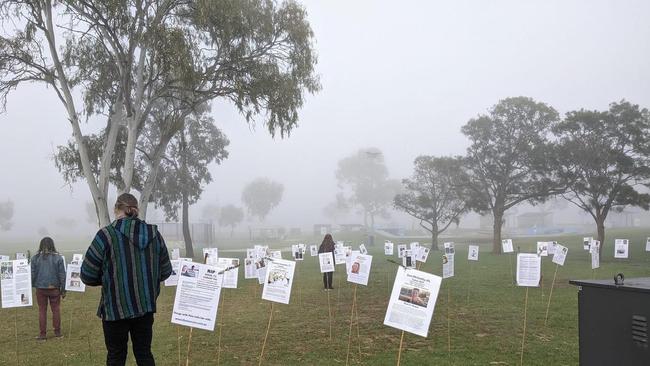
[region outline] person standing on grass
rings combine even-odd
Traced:
[[[151,351],[152,331],[157,298],[160,292],[160,283],[171,275],[172,269],[166,245],[163,238],[155,225],[150,225],[138,218],[138,201],[132,194],[124,193],[118,197],[114,207],[115,221],[98,231],[86,253],[81,269],[81,279],[87,286],[102,286],[101,297],[97,314],[101,318],[107,352],[106,365],[125,365],[128,351],[128,339],[130,334],[133,352],[138,366],[156,365]]]
[[[335,244],[331,235],[332,234],[326,234],[319,248],[318,253],[334,252]],[[333,272],[327,272],[323,274],[323,281],[325,291],[333,289]]]
[[[47,307],[49,302],[52,313],[52,321],[55,337],[62,337],[60,308],[61,298],[65,296],[65,280],[66,274],[63,259],[56,249],[52,238],[46,237],[41,240],[37,254],[30,261],[31,266],[32,286],[36,288],[36,295],[39,312],[39,334],[36,340],[46,340],[47,320]]]

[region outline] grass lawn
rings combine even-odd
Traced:
[[[525,290],[512,285],[510,265],[515,266],[515,256],[491,255],[488,239],[455,238],[456,248],[455,277],[443,282],[428,337],[424,338],[406,333],[401,361],[403,365],[519,365]],[[622,271],[627,278],[650,276],[650,253],[645,252],[645,238],[650,231],[632,230],[619,231],[609,230],[599,269],[592,273],[589,254],[582,250],[582,236],[548,237],[540,240],[557,240],[570,248],[565,266],[559,268],[552,298],[548,326],[543,325],[555,265],[549,257],[543,259],[543,287],[529,289],[527,330],[525,342],[524,365],[578,365],[577,288],[568,284],[568,279],[607,279]],[[353,285],[346,283],[341,265],[334,275],[335,290],[329,293],[333,317],[332,339],[329,340],[328,293],[322,291],[322,277],[315,257],[309,257],[309,251],[305,260],[297,263],[294,285],[290,305],[275,304],[272,323],[263,361],[263,365],[345,365],[346,358]],[[104,365],[105,351],[100,321],[95,315],[100,293],[97,288],[88,288],[85,293],[69,293],[62,306],[64,338],[39,342],[34,339],[38,332],[37,308],[0,309],[0,365]],[[269,302],[261,299],[261,288],[254,280],[245,280],[240,268],[239,289],[223,289],[215,332],[193,330],[190,365],[257,365],[271,307]],[[383,255],[383,238],[376,238],[379,245],[368,249],[374,257],[369,286],[358,286],[357,294],[359,310],[359,339],[354,326],[349,364],[395,365],[401,331],[382,325],[396,269]],[[155,320],[153,350],[159,365],[178,365],[180,356],[184,365],[187,356],[189,328],[172,325],[170,321],[175,287],[163,287]],[[630,260],[614,260],[613,255],[614,237],[631,239]],[[421,270],[441,275],[442,267],[439,252],[432,252]],[[514,238],[514,245],[524,252],[534,252],[537,238]],[[478,262],[467,263],[467,245],[470,241],[482,245]],[[357,247],[361,238],[335,236],[335,240],[352,240]],[[226,252],[221,255],[243,258],[242,252]],[[269,243],[271,247],[286,248],[288,243]],[[136,365],[130,353],[127,365]],[[69,260],[73,253],[62,250]],[[284,258],[290,258],[290,251],[284,251]],[[448,351],[448,335],[451,347]]]

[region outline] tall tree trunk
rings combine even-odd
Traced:
[[[431,229],[432,239],[431,250],[437,251],[438,250],[439,250],[438,242],[438,238],[439,232],[437,222],[433,224],[432,225],[432,231]]]
[[[159,142],[150,158],[150,169],[149,174],[146,179],[140,196],[140,211],[142,219],[146,219],[147,211],[149,202],[157,181],[157,175],[159,171],[161,161],[172,136],[163,133]]]
[[[189,222],[189,201],[186,194],[183,192],[182,205],[182,229],[186,252],[186,257],[193,258],[194,256],[193,246],[190,229]]]
[[[492,252],[495,254],[501,254],[502,250],[501,245],[501,241],[503,222],[503,215],[504,213],[502,209],[494,209],[493,212],[494,219],[493,226],[493,248]]]
[[[124,185],[122,188],[124,193],[129,193],[133,182],[135,159],[135,155],[138,133],[137,121],[134,115],[130,117],[126,117],[128,134],[127,135],[127,139],[123,172],[122,176]]]
[[[602,253],[602,251],[605,241],[605,222],[606,216],[602,215],[601,213],[597,214],[595,219],[597,227],[597,239],[600,243],[600,253]]]

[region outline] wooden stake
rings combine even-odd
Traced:
[[[467,291],[467,297],[466,302],[469,306],[470,292],[472,281],[472,274],[473,266],[470,260],[469,267],[470,267],[469,274],[468,284]]]
[[[262,348],[259,359],[259,361],[258,365],[262,366],[262,363],[264,352],[268,337],[271,325],[272,318],[273,314],[273,302],[271,302],[271,305],[269,319],[265,336]]]
[[[19,344],[18,337],[17,322],[18,312],[17,308],[14,308],[14,313],[15,317],[14,317],[15,337],[15,346],[16,360],[16,364],[19,365],[20,364],[19,353]]]
[[[451,310],[450,312],[451,307],[450,298],[450,287],[448,284],[447,289],[447,320],[448,330],[447,334],[448,342],[448,352],[450,358],[451,356],[451,348],[450,327],[450,318]]]
[[[223,313],[225,304],[224,303],[224,293],[222,290],[221,295],[221,311],[219,312],[221,321],[220,322],[218,340],[217,364],[217,366],[221,365],[220,364],[221,343],[222,333],[223,324],[224,318]]]
[[[546,327],[548,318],[551,300],[553,291],[554,285],[556,279],[557,271],[558,273],[559,264],[556,264],[556,270],[555,270],[553,279],[552,284],[550,290],[547,306],[544,324]]]
[[[513,273],[513,261],[512,259],[513,255],[509,254],[507,254],[509,258],[510,269],[510,273],[511,285],[513,286],[515,285],[515,281]]]
[[[401,357],[403,341],[405,332],[403,331],[401,332],[400,343],[398,353],[397,366],[399,366],[401,362]]]
[[[177,341],[178,359],[178,365],[181,366],[181,354],[180,350],[181,346],[181,343],[180,338],[181,340],[180,331],[180,327],[178,326],[176,326],[177,330]]]
[[[355,283],[354,289],[354,293],[351,312],[350,321],[349,331],[348,344],[346,358],[346,366],[349,365],[349,360],[350,348],[351,344],[352,332],[354,317],[354,312],[356,304],[356,294],[357,286]]]
[[[361,356],[361,343],[360,339],[359,322],[358,308],[359,309],[358,303],[355,307],[356,326],[357,330],[357,336],[358,348],[359,356]],[[356,303],[357,300],[356,296],[356,292],[355,290],[354,302]]]
[[[192,340],[193,328],[190,328],[189,332],[188,343],[187,349],[186,360],[185,366],[189,366],[190,355],[191,349],[191,342]]]
[[[524,349],[526,330],[527,314],[527,309],[528,295],[529,287],[526,287],[525,301],[524,310],[524,315],[523,330],[521,346],[520,365],[524,366],[523,365],[523,361]]]
[[[329,339],[331,342],[332,338],[332,315],[330,297],[330,292],[327,288],[326,292],[327,294],[328,305],[329,323]]]

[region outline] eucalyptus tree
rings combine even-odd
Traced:
[[[257,217],[262,222],[273,209],[281,202],[284,190],[284,186],[281,183],[262,177],[253,180],[244,187],[241,198],[248,211],[251,216]]]

